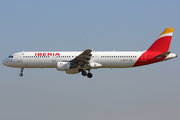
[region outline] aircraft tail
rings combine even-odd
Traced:
[[[168,52],[171,40],[173,34],[174,28],[166,28],[159,37],[151,46],[147,51],[155,51],[164,52]]]

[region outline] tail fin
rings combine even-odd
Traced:
[[[174,28],[166,28],[159,37],[151,46],[147,51],[155,51],[164,52],[168,52],[171,40],[173,34]]]

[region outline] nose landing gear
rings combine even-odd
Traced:
[[[19,76],[22,77],[23,75],[23,69],[25,68],[21,68],[21,73],[19,73]]]

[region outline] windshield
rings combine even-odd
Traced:
[[[14,57],[10,55],[8,58],[12,58]]]

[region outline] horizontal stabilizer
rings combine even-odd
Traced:
[[[161,54],[160,54],[154,57],[158,58],[161,58],[166,57],[172,52],[165,52]]]

